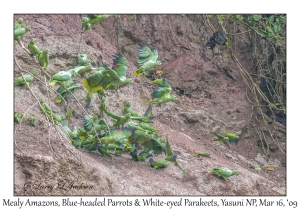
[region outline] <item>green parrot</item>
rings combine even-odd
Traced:
[[[217,134],[218,138],[216,139],[215,140],[215,141],[219,141],[223,142],[226,146],[230,148],[230,146],[229,137],[224,136],[220,135]]]
[[[36,56],[40,53],[40,49],[36,46],[35,42],[36,41],[32,38],[29,43],[28,46],[28,48],[31,54],[35,56]]]
[[[151,82],[153,84],[157,84],[157,86],[153,92],[151,94],[152,100],[146,103],[148,104],[155,103],[159,105],[163,104],[161,103],[166,103],[170,101],[174,101],[176,98],[176,96],[170,95],[170,94],[172,90],[171,86],[170,86],[164,78],[159,78],[161,79],[157,79]]]
[[[20,40],[23,35],[29,31],[31,27],[30,26],[26,26],[23,28],[19,28],[15,30],[14,31],[14,39],[16,40]]]
[[[159,65],[161,65],[161,61],[157,60],[158,58],[158,54],[157,49],[152,49],[152,50],[144,43],[146,42],[143,42],[139,44],[139,48],[138,53],[139,58],[138,59],[139,69],[134,72],[134,76],[141,76],[146,72],[155,67]]]
[[[110,16],[117,16],[115,15],[110,14],[106,15],[97,15],[92,14],[88,15],[88,17],[83,17],[82,20],[82,25],[84,29],[83,33],[84,32],[88,30],[92,27],[92,25],[96,24],[100,22],[104,19]]]
[[[135,123],[131,120],[129,120],[128,123],[128,127],[129,127],[136,130],[145,130],[139,126],[139,125]]]
[[[130,113],[131,115],[131,120],[137,120],[143,122],[150,123],[154,122],[151,120],[153,119],[152,116],[152,105],[149,105],[144,115],[145,116],[139,116],[135,111],[130,108],[130,102],[126,101],[124,104],[124,109],[123,113],[125,114]]]
[[[154,161],[153,158],[150,158],[149,161],[150,165],[156,169],[160,168],[164,168],[168,166],[169,162],[164,159],[158,160],[159,161]]]
[[[82,79],[82,83],[85,88],[88,92],[86,102],[86,107],[88,107],[90,105],[93,94],[94,93],[98,92],[99,95],[99,91],[103,91],[103,87],[101,83],[102,79],[105,77],[106,71],[104,70],[102,71],[98,71],[91,75],[86,78],[84,78]]]
[[[79,137],[75,137],[77,138],[71,140],[73,147],[74,145],[77,149],[78,148],[82,146],[82,142],[80,138]]]
[[[114,119],[114,122],[113,127],[117,127],[122,126],[130,120],[131,115],[132,114],[128,113],[122,116],[119,116],[107,110],[104,102],[102,100],[100,106],[100,111],[106,113],[106,114]]]
[[[19,18],[15,24],[14,26],[14,30],[16,30],[22,27],[23,19],[21,18]]]
[[[79,84],[75,84],[72,80],[69,80],[65,82],[64,87],[62,84],[57,90],[57,91],[60,95],[57,96],[55,100],[56,103],[61,103],[62,99],[63,101],[62,96],[65,99],[69,98],[71,95],[71,93],[74,93],[80,86]]]
[[[89,20],[89,18],[87,17],[82,17],[81,22],[82,20],[82,26],[84,30],[82,31],[84,32],[90,29],[91,29],[92,25],[88,22]]]
[[[111,68],[106,65],[105,66],[106,70],[107,68],[107,73],[109,74],[111,78],[111,82],[104,88],[107,89],[113,90],[117,88],[128,84],[131,83],[132,79],[126,77],[127,66],[126,59],[122,54],[118,52],[114,56],[113,63],[113,67]]]
[[[125,148],[123,144],[119,144],[115,143],[113,144],[109,144],[105,145],[105,148],[108,150],[114,151],[116,156],[121,155],[122,155],[124,151],[124,147]]]
[[[106,134],[107,132],[110,136],[110,130],[108,125],[105,119],[98,120],[100,119],[96,118],[98,117],[92,116],[85,115],[84,118],[84,128],[86,131],[90,131],[91,134],[95,134],[95,132],[93,128],[93,123],[95,129],[98,133],[103,130],[106,130]]]
[[[117,142],[121,144],[127,143],[127,139],[131,138],[133,135],[133,130],[129,128],[124,128],[126,127],[119,129],[110,129],[110,135],[106,135],[106,136],[100,138],[102,144],[111,144]]]
[[[151,132],[160,132],[158,130],[146,123],[142,122],[141,123],[140,121],[139,126],[145,130],[147,130]]]
[[[145,142],[150,142],[152,137],[152,135],[147,131],[139,130],[135,130],[134,133],[134,143],[145,144]]]
[[[152,149],[154,154],[160,154],[165,151],[165,147],[162,143],[159,138],[157,139],[158,138],[153,138],[153,134],[152,136],[151,142],[152,146]]]
[[[225,167],[220,167],[222,168],[215,168],[211,170],[211,168],[209,171],[215,174],[220,177],[224,178],[226,181],[228,178],[228,177],[232,176],[238,173],[238,170],[231,170]]]
[[[46,101],[42,100],[44,99],[40,99],[41,109],[42,112],[46,114],[51,115],[51,113],[52,113],[50,108],[48,104],[44,102]]]
[[[32,75],[28,74],[26,74],[15,79],[14,82],[19,85],[25,85],[25,81],[26,81],[27,84],[31,83],[33,81],[35,74],[35,72],[32,72]],[[25,80],[24,82],[23,76],[25,79]]]
[[[130,108],[130,102],[126,101],[124,103],[124,112],[123,113],[125,114],[130,113],[132,117],[133,116],[139,116],[135,111]]]
[[[140,157],[140,161],[145,161],[147,158],[152,157],[154,157],[152,155],[152,151],[149,152],[148,150],[142,150],[144,151],[140,152],[139,157]]]
[[[102,146],[104,145],[98,145],[97,148],[98,152],[104,157],[107,157],[112,158],[110,154],[106,148],[104,147]]]
[[[78,74],[82,74],[92,69],[91,64],[87,64],[89,65],[77,66],[72,69],[69,69],[67,72],[71,73],[72,76],[77,76]]]
[[[44,49],[46,50],[41,51],[38,55],[37,57],[39,61],[39,63],[44,70],[46,71],[47,66],[49,62],[49,53],[48,55],[49,49]],[[45,75],[44,71],[42,71],[41,75],[43,76]]]
[[[236,145],[238,144],[239,136],[236,134],[231,133],[227,132],[223,132],[223,134],[222,135],[229,138],[229,142],[231,143],[235,142],[235,146]]]
[[[134,151],[130,152],[130,156],[131,155],[133,160],[136,161],[145,161],[148,157],[152,157],[152,153],[144,150],[145,151],[143,151],[139,154],[137,154],[137,150],[135,147]]]
[[[164,94],[163,96],[159,98],[155,98],[146,103],[148,105],[153,103],[157,103],[155,104],[160,105],[166,103],[170,101],[174,101],[176,98],[177,97],[169,94]]]
[[[210,157],[210,154],[206,152],[200,152],[196,154],[195,153],[194,157],[204,156],[205,157]]]
[[[77,59],[77,66],[89,66],[91,63],[91,59],[89,58],[88,57],[86,54],[80,54]]]
[[[169,161],[174,163],[175,165],[176,166],[182,170],[184,174],[185,173],[186,174],[187,172],[182,168],[180,166],[176,160],[178,155],[173,153],[170,146],[168,139],[167,138],[165,148],[165,152],[167,156],[166,155],[165,160]]]
[[[77,133],[78,135],[77,129],[73,129],[73,130],[72,132],[68,126],[68,122],[69,121],[65,120],[58,126],[66,133],[70,140],[73,140],[77,138]]]
[[[55,124],[58,124],[56,125],[61,124],[59,123],[67,118],[63,115],[58,115],[52,112],[52,116]]]
[[[63,82],[70,80],[72,76],[72,74],[70,72],[66,71],[61,71],[51,76],[50,86],[51,85],[52,87],[55,83],[56,85],[56,82],[62,82],[63,85],[65,83]]]

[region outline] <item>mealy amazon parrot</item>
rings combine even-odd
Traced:
[[[77,148],[81,147],[82,143],[81,139],[79,137],[75,137],[77,138],[71,140],[73,146],[75,146]]]
[[[122,86],[129,84],[132,80],[132,79],[126,77],[127,66],[126,59],[122,54],[118,52],[114,56],[113,63],[113,67],[111,68],[106,65],[104,66],[107,70],[107,72],[110,76],[111,78],[111,82],[104,88],[107,89],[113,90],[115,89]]]
[[[36,56],[40,53],[40,49],[36,46],[35,41],[33,38],[31,39],[30,40],[30,41],[28,45],[28,48],[31,54],[35,56]]]
[[[114,119],[114,122],[113,127],[117,127],[122,126],[130,120],[131,115],[132,114],[128,113],[122,116],[119,116],[107,110],[104,102],[102,101],[101,100],[100,107],[100,111],[106,113],[106,114]]]
[[[92,14],[88,15],[88,17],[83,17],[82,20],[82,25],[84,29],[83,33],[84,32],[88,30],[92,27],[92,25],[96,24],[100,22],[104,19],[110,16],[117,16],[112,14],[104,15],[106,14],[101,15],[97,15]]]
[[[125,143],[127,143],[127,139],[131,138],[133,135],[133,130],[132,130],[129,128],[122,128],[120,129],[110,129],[110,135],[107,135],[100,138],[102,144],[111,144],[116,142],[124,144]]]
[[[89,66],[91,63],[91,59],[89,58],[88,57],[86,54],[80,54],[77,59],[77,66]]]
[[[164,168],[168,166],[169,162],[167,160],[163,159],[156,161],[152,160],[154,159],[150,157],[149,162],[151,167],[154,167],[156,169],[160,168]]]
[[[139,44],[138,57],[139,55],[138,61],[137,61],[139,65],[139,69],[134,72],[134,76],[141,76],[146,72],[155,67],[159,65],[161,65],[161,61],[157,60],[158,58],[158,54],[157,49],[152,49],[152,50],[144,43],[146,42],[143,42]]]
[[[55,100],[56,103],[61,103],[62,99],[63,101],[62,96],[65,100],[71,96],[71,93],[74,93],[80,86],[80,85],[75,83],[71,80],[69,80],[64,83],[64,87],[62,84],[57,90],[57,91],[60,95],[57,96]]]
[[[229,142],[231,143],[235,142],[235,146],[236,145],[238,144],[239,136],[236,134],[231,133],[227,132],[223,132],[223,134],[221,135],[228,137],[229,138]]]
[[[26,26],[23,28],[19,28],[15,30],[14,31],[14,39],[16,40],[20,40],[23,35],[30,30],[31,27],[30,26]]]
[[[19,18],[16,22],[14,26],[14,30],[18,29],[22,27],[23,19],[21,18]]]
[[[147,132],[149,131],[143,130],[135,130],[134,133],[134,143],[143,144],[146,142],[150,142],[152,137],[151,133]]]
[[[219,141],[223,142],[226,146],[230,148],[230,146],[229,137],[224,136],[216,134],[218,137],[218,138],[213,141]]]
[[[26,74],[15,79],[14,82],[19,85],[25,85],[25,81],[26,81],[27,84],[31,83],[33,80],[36,73],[34,72],[32,72],[32,75],[28,74]],[[23,76],[25,79],[25,80],[24,82]]]
[[[182,168],[180,166],[176,160],[178,155],[173,153],[170,146],[168,139],[167,138],[165,148],[165,152],[167,156],[166,155],[165,160],[172,162],[176,165],[175,166],[179,167],[183,172],[184,173],[186,174],[187,172]]]
[[[225,167],[222,167],[218,168],[213,168],[212,170],[210,169],[209,171],[215,174],[220,177],[224,178],[226,181],[228,178],[228,177],[232,176],[238,173],[238,170],[231,170]]]
[[[46,71],[47,65],[48,67],[49,59],[49,53],[48,55],[49,49],[46,49],[42,51],[37,55],[37,57],[39,61],[39,63],[44,70]],[[41,74],[43,76],[45,75],[44,71],[42,71]]]
[[[86,107],[88,107],[90,105],[93,94],[94,93],[101,91],[103,92],[103,87],[101,83],[102,79],[104,78],[106,74],[106,70],[102,70],[104,71],[98,71],[87,77],[82,79],[82,83],[85,88],[88,92],[86,102]]]
[[[193,156],[196,157],[202,156],[205,157],[210,157],[210,154],[207,152],[200,152],[198,153],[197,153]]]

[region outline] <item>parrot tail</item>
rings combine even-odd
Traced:
[[[141,69],[139,69],[134,72],[134,76],[138,77],[143,75],[143,70]]]

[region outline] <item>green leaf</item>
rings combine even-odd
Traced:
[[[254,15],[252,16],[255,21],[259,21],[261,17],[259,16],[261,15]]]
[[[235,18],[239,21],[241,21],[245,18],[241,15],[236,15]]]
[[[269,17],[268,20],[269,23],[273,23],[274,21],[274,15],[273,15]]]
[[[20,122],[22,119],[24,115],[22,113],[14,112],[14,121],[20,123]]]
[[[274,32],[277,33],[281,32],[282,28],[281,30],[281,25],[274,25],[273,28],[274,28]]]

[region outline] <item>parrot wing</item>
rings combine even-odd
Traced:
[[[142,66],[149,61],[153,59],[155,59],[156,56],[146,44],[147,43],[143,42],[139,44],[138,57],[139,55],[138,62],[140,66]]]
[[[173,155],[173,153],[170,146],[168,139],[166,139],[165,152],[167,156]]]

